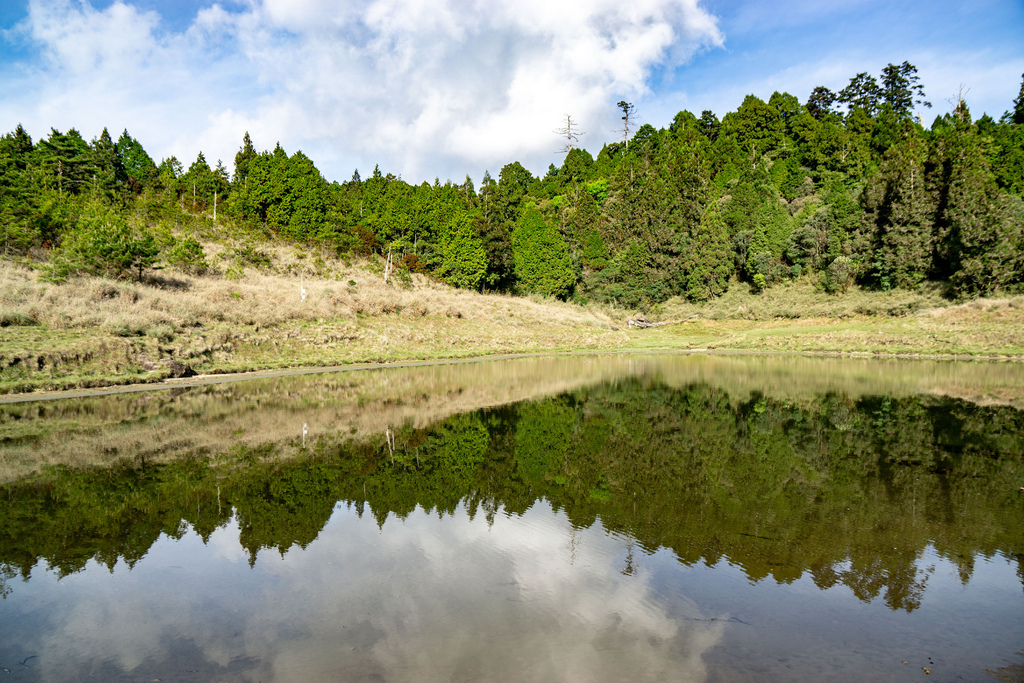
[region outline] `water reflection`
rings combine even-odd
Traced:
[[[1005,375],[957,374],[949,366],[917,367],[901,378],[870,374],[863,365],[721,358],[620,359],[611,357],[483,366],[483,378],[433,368],[379,375],[278,379],[237,386],[197,387],[176,394],[5,407],[1,459],[9,474],[0,491],[0,588],[0,665],[49,681],[91,675],[291,680],[325,677],[359,680],[527,679],[531,680],[738,679],[900,678],[932,667],[970,679],[1006,664],[1024,632],[1024,510],[1018,490],[1024,483],[1024,419]]]
[[[647,570],[625,578],[614,568],[624,542],[595,528],[576,530],[573,551],[566,544],[568,520],[542,504],[520,516],[497,515],[492,524],[460,512],[444,519],[419,512],[381,532],[373,521],[339,509],[314,545],[305,551],[263,556],[252,571],[230,525],[215,532],[204,547],[195,534],[157,547],[154,554],[130,572],[122,565],[111,574],[87,572],[64,580],[61,591],[34,586],[33,613],[15,614],[22,622],[18,633],[5,634],[3,650],[39,653],[31,668],[45,681],[75,676],[65,663],[97,662],[91,671],[109,677],[190,674],[194,678],[222,677],[267,680],[307,680],[325,676],[347,680],[618,680],[623,678],[703,680],[707,672],[701,656],[720,641],[727,621],[705,619],[692,599],[655,597]],[[32,614],[48,615],[33,622]]]

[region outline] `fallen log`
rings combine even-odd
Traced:
[[[682,324],[698,317],[695,313],[682,320],[669,321],[653,322],[649,320],[644,316],[640,315],[633,319],[628,320],[627,324],[629,328],[648,328],[674,324]]]

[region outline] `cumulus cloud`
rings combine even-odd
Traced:
[[[683,63],[704,46],[723,44],[715,19],[694,0],[595,0],[587,2],[444,0],[366,0],[344,3],[321,0],[254,0],[240,9],[213,4],[197,13],[187,31],[164,31],[160,16],[119,0],[101,11],[85,0],[30,0],[28,16],[16,31],[39,52],[21,94],[0,106],[0,117],[7,124],[42,122],[34,134],[44,135],[49,126],[78,127],[89,136],[104,126],[129,129],[155,155],[176,154],[187,164],[201,148],[209,158],[230,160],[247,128],[260,148],[280,141],[290,152],[300,147],[332,177],[345,177],[356,164],[366,170],[375,163],[415,181],[435,174],[457,178],[518,159],[537,171],[558,160],[555,129],[566,112],[595,132],[597,146],[609,137],[615,121],[615,100],[645,97],[652,69]]]
[[[721,642],[729,623],[705,620],[697,604],[677,591],[659,591],[639,552],[631,576],[621,573],[627,540],[608,535],[598,523],[589,529],[573,529],[565,515],[540,502],[523,516],[505,516],[500,510],[491,525],[481,515],[471,521],[463,510],[442,520],[419,509],[404,520],[389,519],[380,530],[372,517],[339,508],[316,541],[304,549],[261,553],[253,570],[238,555],[237,526],[220,530],[206,547],[190,532],[181,541],[162,540],[130,571],[122,565],[112,574],[95,566],[56,585],[44,575],[29,608],[45,618],[37,621],[19,613],[12,651],[41,652],[37,665],[46,679],[68,678],[83,670],[113,677],[151,678],[187,670],[191,677],[246,680],[386,679],[391,680],[659,680],[700,681],[708,677],[704,656]]]

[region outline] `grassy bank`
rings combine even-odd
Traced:
[[[204,374],[359,363],[578,350],[701,349],[974,358],[1019,360],[1024,358],[1024,297],[950,304],[935,287],[917,292],[851,292],[834,297],[815,290],[810,282],[789,283],[756,296],[736,282],[722,298],[700,307],[673,300],[647,313],[653,320],[678,320],[697,315],[686,323],[641,330],[626,327],[634,311],[458,290],[416,274],[384,281],[375,261],[352,263],[321,256],[312,261],[292,246],[262,247],[255,267],[237,260],[240,249],[206,244],[214,265],[207,274],[198,275],[166,269],[135,283],[83,277],[59,285],[43,281],[35,268],[3,260],[0,266],[0,393],[102,386],[165,380],[178,362]]]

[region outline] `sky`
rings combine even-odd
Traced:
[[[378,167],[411,182],[472,178],[477,185],[486,169],[496,178],[504,165],[517,160],[537,175],[562,162],[565,142],[557,133],[569,115],[582,133],[578,143],[594,154],[622,134],[618,101],[633,103],[639,123],[665,128],[679,110],[733,112],[749,93],[767,100],[774,91],[789,92],[803,101],[818,84],[839,91],[859,71],[878,76],[886,64],[914,64],[933,108],[921,111],[927,126],[961,91],[975,118],[986,112],[997,119],[1014,105],[1024,71],[1024,5],[1021,0],[832,0],[516,0],[86,0],[2,0],[0,10],[0,133],[22,124],[35,141],[74,127],[89,141],[106,127],[115,139],[126,128],[157,162],[173,155],[188,168],[201,150],[211,165],[222,159],[229,172],[246,130],[258,151],[280,145],[290,154],[301,149],[330,181],[347,181],[356,169],[365,177]]]

